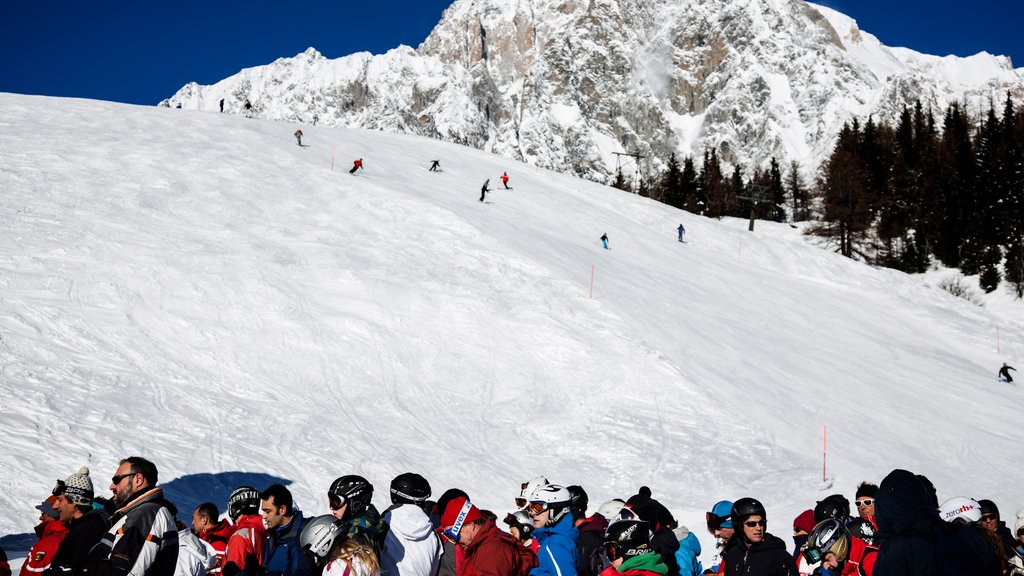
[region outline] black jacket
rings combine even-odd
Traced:
[[[78,518],[67,523],[68,531],[55,553],[49,568],[45,571],[44,576],[77,576],[86,570],[90,551],[102,538],[109,528],[109,520],[104,510],[92,510]]]
[[[761,542],[754,544],[748,548],[741,539],[742,528],[739,528],[727,545],[722,557],[725,565],[725,576],[794,576],[798,574],[793,556],[787,549],[785,542],[770,533],[765,533],[764,538]]]
[[[95,563],[95,576],[126,576],[130,574],[138,576],[174,576],[178,551],[178,531],[161,489],[157,487],[140,494],[117,511],[111,518],[111,527],[91,552],[90,560]]]
[[[910,471],[896,469],[884,478],[876,495],[876,515],[881,543],[874,569],[874,576],[923,576],[929,573],[929,565],[935,542],[945,535],[945,527],[934,505],[930,494],[922,482]]]

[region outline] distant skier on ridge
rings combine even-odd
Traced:
[[[302,143],[301,141],[303,134],[301,130],[302,129],[297,129],[294,134],[295,137],[297,141],[298,146],[302,147]]]
[[[435,172],[439,171],[439,160],[432,160],[431,163],[431,167],[430,165],[429,171],[433,171]]]
[[[609,249],[609,240],[607,235],[605,232],[600,238],[601,241],[604,249]]]
[[[677,227],[678,237],[678,241],[681,242],[685,242],[684,238],[686,231],[682,223],[681,222],[678,228]]]
[[[360,158],[356,160],[355,159],[353,167],[350,171],[350,174],[354,174],[357,170],[363,168],[362,163],[362,159]]]
[[[489,190],[489,179],[486,179],[481,189],[481,193],[480,202],[484,202],[486,194]]]
[[[501,180],[506,190],[510,189],[508,185],[509,175],[508,177],[507,172],[503,172],[502,177],[501,175]]]

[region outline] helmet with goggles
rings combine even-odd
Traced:
[[[533,516],[539,515],[547,511],[549,515],[545,525],[555,525],[569,510],[572,498],[570,493],[564,486],[553,484],[545,484],[536,488],[530,496],[527,511]]]

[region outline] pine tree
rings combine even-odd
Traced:
[[[683,206],[688,211],[698,214],[702,214],[705,208],[705,204],[700,199],[698,177],[693,161],[692,157],[688,156],[684,160],[681,176],[681,191]]]
[[[620,166],[617,171],[615,179],[612,183],[611,186],[615,188],[629,192],[633,192],[629,182],[625,179]]]
[[[795,160],[790,161],[790,168],[786,180],[786,189],[791,201],[793,221],[795,222],[809,220],[808,197],[808,193],[800,173],[800,168],[799,163]]]
[[[842,255],[852,258],[857,255],[864,255],[859,246],[870,226],[871,214],[870,198],[866,194],[869,173],[867,165],[860,156],[860,132],[858,123],[855,119],[852,125],[846,124],[840,132],[835,150],[825,164],[822,179],[819,185],[822,191],[824,226],[817,233],[837,241]]]
[[[774,155],[770,162],[768,184],[767,183],[768,196],[771,201],[770,208],[770,218],[777,222],[784,222],[786,218],[785,213],[785,190],[783,183],[782,174],[778,163]]]
[[[659,183],[660,195],[663,202],[677,208],[683,208],[685,203],[683,181],[683,175],[676,157],[674,151],[670,156],[666,170]]]

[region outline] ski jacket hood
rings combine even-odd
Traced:
[[[578,553],[577,544],[579,537],[579,532],[570,513],[566,515],[553,526],[548,526],[537,529],[533,534],[534,539],[538,541],[540,548],[538,554],[539,565],[529,573],[533,576],[576,576],[577,557]]]
[[[617,569],[620,574],[631,576],[638,576],[654,574],[658,574],[664,576],[668,573],[668,568],[659,554],[651,552],[651,553],[633,557],[623,562]]]
[[[437,573],[441,552],[441,543],[434,531],[429,518],[417,505],[405,504],[384,512],[383,518],[389,527],[385,540],[381,560],[382,571],[389,576],[405,575],[414,576],[430,576]]]
[[[893,471],[883,479],[876,496],[876,518],[879,530],[886,534],[896,534],[907,533],[911,530],[928,531],[938,522],[942,522],[936,509],[933,505],[931,496],[921,481],[913,473],[898,469]]]

